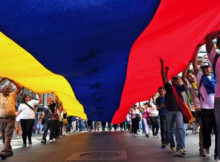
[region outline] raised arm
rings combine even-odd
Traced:
[[[186,79],[188,68],[189,70],[190,62],[182,73],[182,78],[185,84],[186,82],[187,84],[187,79]]]
[[[168,67],[167,66],[165,71],[164,65],[164,61],[161,57],[160,61],[161,65],[161,74],[162,80],[164,85],[166,85],[168,81],[167,78],[168,71]]]
[[[219,30],[215,32],[213,32],[211,33],[206,36],[206,41],[205,39],[206,43],[206,49],[209,54],[214,46],[213,41],[212,40],[216,37],[220,37],[220,30]]]
[[[196,52],[194,55],[194,57],[192,61],[194,71],[195,75],[197,75],[199,71],[199,70],[197,62],[198,50],[199,52],[200,47],[199,47],[195,50]]]
[[[39,103],[38,103],[39,105],[42,101],[42,98],[40,93],[38,93],[39,99]]]
[[[0,81],[0,83],[7,79],[8,78],[1,78]]]
[[[21,85],[13,80],[9,79],[9,81],[10,81],[17,87],[16,94],[18,95],[20,92],[22,88],[22,85]]]

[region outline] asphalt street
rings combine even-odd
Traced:
[[[21,148],[22,143],[21,139],[12,139],[12,145],[14,149],[14,155],[3,161],[11,161],[22,162],[26,161],[28,162],[33,161],[40,162],[47,161],[51,162],[72,161],[129,161],[164,162],[162,161],[171,162],[199,162],[203,161],[208,162],[214,161],[213,157],[207,159],[199,157],[198,146],[198,135],[188,133],[186,144],[187,153],[185,157],[178,157],[174,154],[169,152],[169,147],[162,149],[161,146],[160,138],[151,138],[153,137],[146,138],[141,132],[137,137],[127,132],[115,131],[117,132],[91,132],[75,133],[61,138],[55,142],[50,144],[40,144],[41,137],[39,136],[33,137],[33,147]],[[213,153],[213,146],[211,150]]]

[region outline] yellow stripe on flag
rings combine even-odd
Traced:
[[[82,105],[78,102],[70,85],[66,79],[63,76],[53,73],[47,69],[41,64],[29,53],[6,36],[0,31],[0,77],[7,77],[16,81],[21,84],[25,87],[35,92],[45,93],[54,92],[59,98],[68,114],[69,115],[77,116],[85,119],[87,118]]]

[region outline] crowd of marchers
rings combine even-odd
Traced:
[[[162,147],[165,148],[168,144],[171,151],[179,156],[185,156],[187,146],[185,145],[186,137],[186,128],[191,124],[193,131],[199,131],[199,152],[202,157],[209,158],[211,155],[210,151],[211,141],[211,135],[215,135],[215,142],[214,157],[218,162],[220,159],[220,134],[220,115],[220,61],[218,52],[220,48],[220,30],[207,35],[205,43],[208,59],[203,59],[200,66],[197,63],[197,57],[200,46],[198,46],[193,59],[189,63],[186,69],[179,75],[172,77],[171,81],[168,80],[169,66],[163,58],[160,59],[161,67],[161,77],[163,82],[163,86],[158,88],[159,97],[155,100],[156,108],[146,103],[146,108],[140,109],[135,106],[131,108],[129,113],[131,120],[132,133],[137,134],[137,129],[141,118],[144,125],[146,136],[147,138],[149,136],[148,125],[149,127],[148,121],[151,121],[153,136],[157,136],[159,125],[160,122]],[[188,108],[194,120],[189,120],[189,119],[185,112]],[[212,41],[216,38],[216,44]],[[159,113],[155,113],[158,109]]]
[[[3,149],[0,153],[0,157],[5,158],[13,155],[13,151],[11,145],[11,141],[15,127],[19,138],[21,134],[23,141],[22,147],[32,146],[32,134],[42,134],[42,139],[41,143],[47,143],[47,135],[49,129],[49,143],[56,141],[59,137],[64,136],[69,132],[78,130],[99,131],[100,129],[103,131],[115,129],[116,130],[120,129],[127,130],[137,136],[139,130],[143,130],[147,138],[152,135],[154,138],[158,138],[158,131],[160,127],[162,148],[169,147],[172,152],[179,156],[185,156],[187,148],[186,144],[186,129],[190,126],[194,133],[199,133],[199,150],[200,155],[206,158],[210,158],[211,135],[214,134],[215,140],[214,158],[218,161],[220,160],[220,135],[220,61],[218,52],[220,48],[220,31],[216,31],[206,36],[205,46],[206,45],[208,59],[203,61],[200,66],[197,63],[197,56],[200,46],[194,57],[181,75],[173,76],[170,82],[168,79],[169,67],[163,57],[159,60],[161,64],[161,77],[164,85],[158,88],[159,97],[151,102],[146,102],[142,108],[135,105],[130,109],[125,122],[118,124],[113,124],[105,122],[91,121],[86,121],[73,116],[69,116],[63,108],[62,104],[56,96],[52,98],[48,98],[47,105],[42,109],[36,106],[42,102],[40,93],[34,98],[27,94],[24,95],[22,101],[15,110],[15,99],[22,90],[22,86],[15,81],[8,78],[1,78],[0,83],[7,79],[16,86],[16,90],[12,91],[10,86],[6,85],[1,89],[0,98],[0,131],[4,144]],[[215,38],[217,39],[216,44],[212,43]],[[193,68],[190,70],[191,64]]]

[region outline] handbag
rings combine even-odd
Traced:
[[[68,124],[68,120],[67,119],[63,119],[63,122],[66,126]]]
[[[43,126],[46,122],[45,116],[44,118],[42,118],[41,123]]]
[[[136,117],[139,122],[140,120],[140,115],[139,114],[135,114],[135,119]]]

